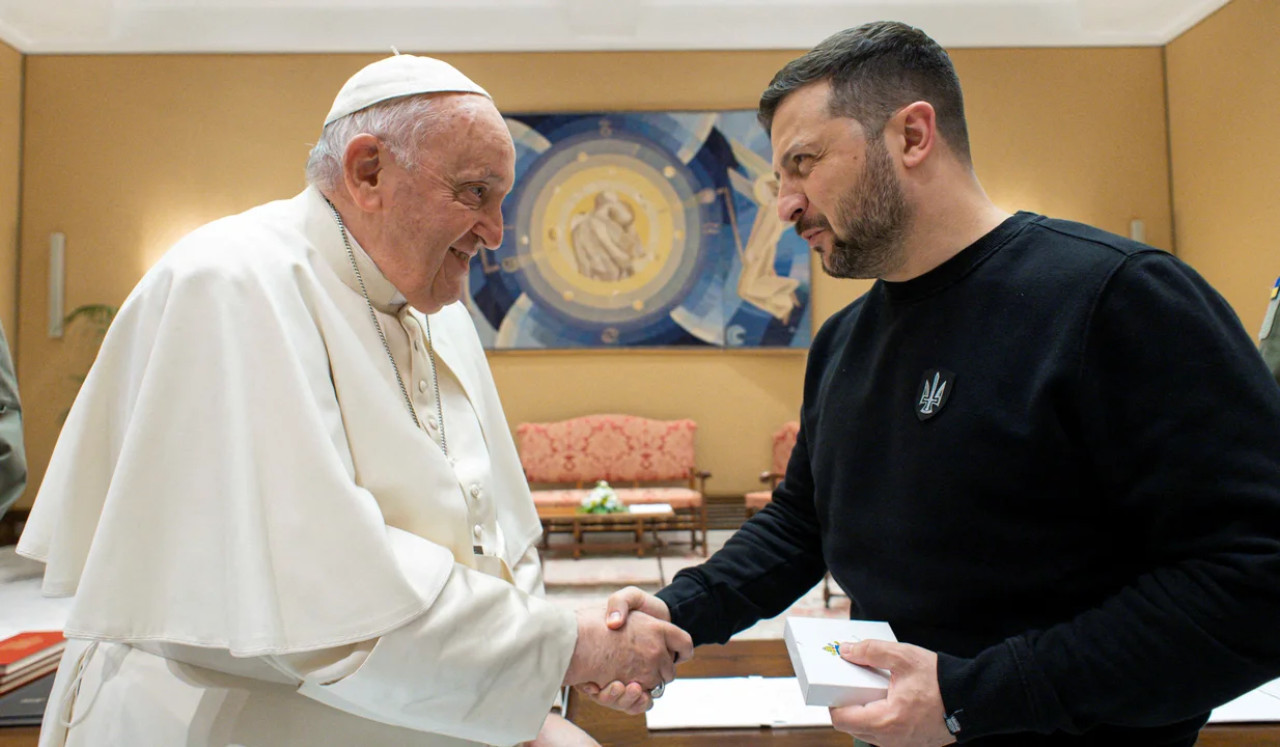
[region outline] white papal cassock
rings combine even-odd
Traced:
[[[351,268],[338,227],[321,193],[310,187],[301,195],[211,223],[183,239],[145,276],[120,310],[64,427],[18,550],[46,563],[45,593],[75,596],[65,633],[72,640],[58,673],[41,735],[41,745],[402,745],[509,744],[534,737],[547,713],[577,640],[573,615],[545,603],[535,545],[540,528],[481,346],[465,307],[455,303],[430,317],[450,457],[439,448],[434,389],[421,314],[411,309],[358,246],[354,246],[365,284],[423,428],[414,425]]]

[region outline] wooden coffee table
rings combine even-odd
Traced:
[[[643,513],[624,512],[607,514],[582,513],[575,506],[538,506],[537,511],[543,527],[543,550],[551,549],[547,541],[552,532],[571,533],[573,537],[572,554],[574,559],[580,558],[583,551],[602,550],[635,550],[637,557],[643,557],[647,549],[660,547],[662,543],[656,532],[657,528],[676,517],[674,511],[670,506]],[[634,542],[584,542],[585,534],[599,532],[634,532]],[[647,529],[652,537],[646,541],[645,534]]]

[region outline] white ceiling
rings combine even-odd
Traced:
[[[947,47],[1164,45],[1229,0],[705,0],[0,0],[0,39],[27,54],[102,53],[387,52],[391,47],[416,52],[724,49],[808,48],[834,31],[871,20],[896,19],[919,26]]]

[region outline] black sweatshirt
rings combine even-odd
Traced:
[[[938,675],[946,712],[957,716],[960,742],[988,745],[1191,745],[1209,709],[1280,674],[1280,390],[1231,308],[1200,276],[1167,253],[1079,224],[1021,212],[937,268],[905,283],[882,282],[823,324],[809,354],[798,443],[773,500],[704,565],[680,573],[659,595],[697,644],[723,641],[758,620],[779,614],[830,570],[851,599],[853,618],[889,620],[900,640],[939,652]]]

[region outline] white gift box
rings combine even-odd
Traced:
[[[806,704],[833,707],[864,704],[887,697],[889,671],[852,664],[842,659],[836,649],[837,644],[865,640],[897,641],[888,622],[797,617],[788,617],[785,622],[784,640]]]

